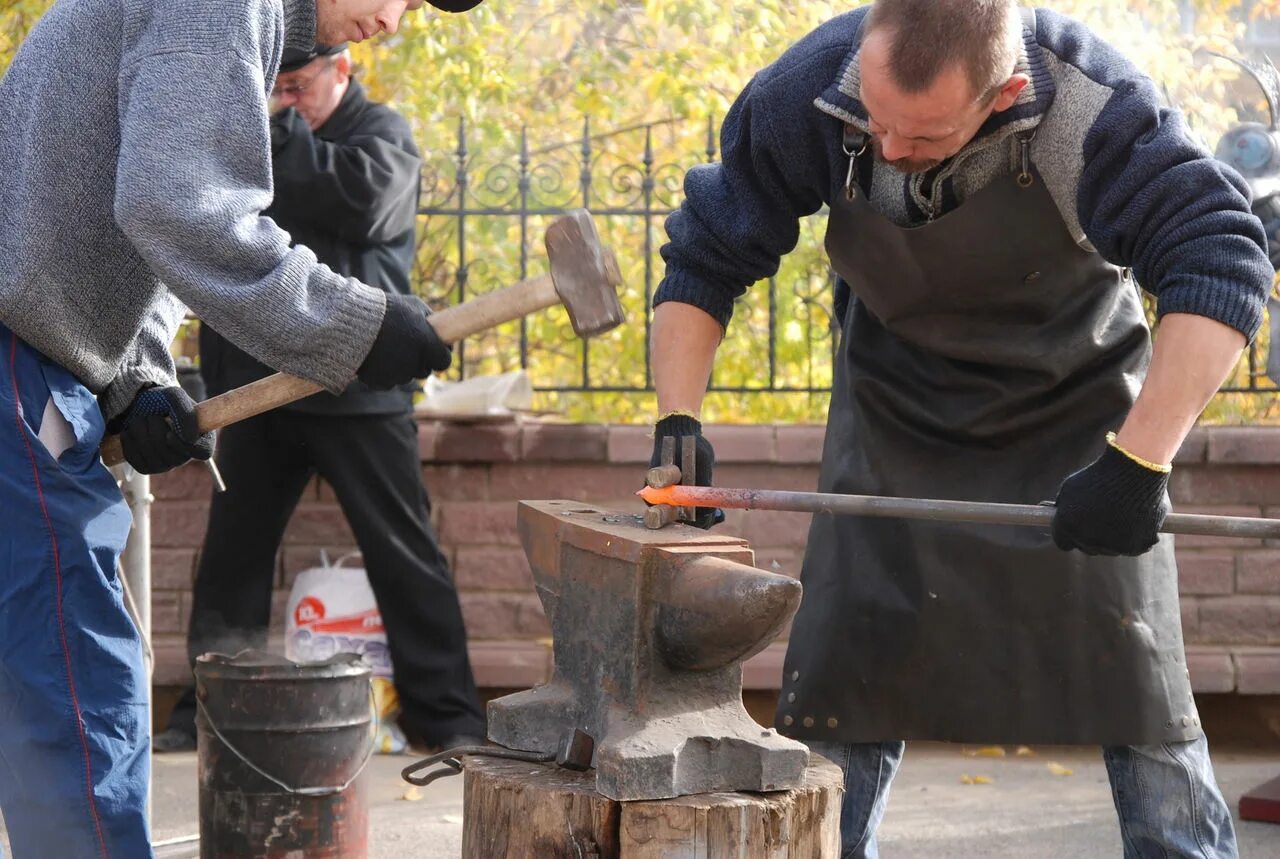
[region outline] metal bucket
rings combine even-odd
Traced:
[[[201,859],[363,859],[367,853],[368,824],[367,797],[361,775],[373,751],[375,723],[369,667],[355,654],[341,654],[322,662],[301,664],[264,652],[246,651],[233,657],[211,653],[198,658],[196,668]]]

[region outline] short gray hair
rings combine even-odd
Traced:
[[[992,97],[1011,75],[1017,56],[1016,47],[1011,38],[1011,26],[1016,6],[1014,0],[875,0],[868,17],[865,33],[882,28],[889,33],[889,70],[898,86],[910,94],[925,91],[945,69],[959,64],[980,101]]]

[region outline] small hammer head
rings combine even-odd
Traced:
[[[613,251],[601,245],[599,236],[589,212],[584,209],[576,209],[555,220],[546,231],[545,242],[550,264],[551,275],[556,291],[567,311],[575,333],[584,338],[600,334],[620,325],[626,319],[618,295],[621,277]]]

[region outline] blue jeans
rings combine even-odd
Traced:
[[[1141,746],[1110,746],[1102,748],[1119,820],[1126,859],[1165,859],[1169,857],[1194,857],[1198,859],[1235,859],[1238,855],[1234,826],[1228,807],[1216,784],[1205,737],[1186,742]],[[839,765],[845,776],[845,789],[840,822],[842,845],[841,859],[877,859],[876,831],[885,811],[890,785],[902,760],[905,744],[901,742],[846,744],[819,742],[811,744],[812,750]]]
[[[149,725],[146,721],[146,681],[139,635],[124,607],[116,565],[130,528],[130,515],[117,484],[97,455],[105,427],[95,397],[66,370],[47,360],[0,324],[0,799],[14,859],[144,859],[151,856],[146,808],[149,773]]]

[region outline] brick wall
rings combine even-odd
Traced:
[[[645,427],[537,424],[492,426],[425,423],[420,434],[424,477],[433,501],[432,516],[457,578],[478,682],[485,687],[521,687],[543,681],[551,668],[549,633],[515,530],[516,500],[563,497],[638,511],[634,495],[652,446]],[[1178,543],[1182,612],[1194,687],[1201,692],[1280,693],[1280,542],[1184,537]],[[153,480],[153,613],[158,685],[182,684],[186,669],[182,636],[189,612],[191,580],[204,531],[210,487],[205,469],[189,466]],[[1178,511],[1280,517],[1280,428],[1212,428],[1196,430],[1180,453],[1170,487]],[[719,426],[707,429],[718,455],[717,481],[723,485],[814,490],[823,428],[799,426],[759,427]],[[275,628],[278,632],[288,590],[299,571],[318,564],[322,549],[333,559],[354,549],[354,540],[329,488],[318,482],[309,487],[288,529],[276,570]],[[809,523],[807,516],[757,511],[729,511],[726,531],[750,537],[761,568],[797,574]],[[751,661],[743,679],[749,689],[776,689],[783,649],[777,643]]]

